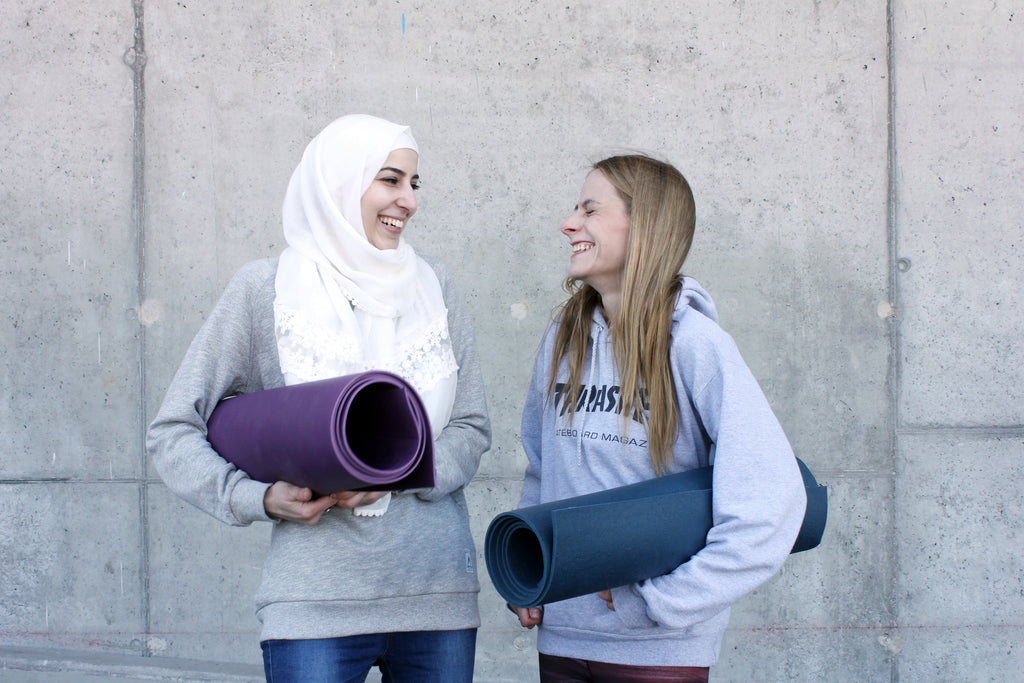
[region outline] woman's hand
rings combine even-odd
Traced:
[[[270,517],[312,526],[317,524],[324,513],[336,505],[349,509],[370,504],[385,496],[388,492],[348,491],[339,492],[314,499],[312,490],[305,487],[299,487],[284,481],[278,481],[269,487],[264,496],[264,507]]]
[[[598,597],[605,601],[606,605],[608,609],[614,611],[615,609],[613,602],[611,590],[605,590],[598,593]]]
[[[531,629],[541,623],[543,619],[543,607],[519,608],[507,603],[508,609],[518,616],[521,626]]]
[[[337,503],[333,495],[318,498],[314,499],[312,490],[304,487],[299,487],[284,481],[278,481],[267,489],[264,496],[264,508],[270,517],[312,526],[318,523],[323,513]]]
[[[338,505],[345,508],[350,509],[371,504],[387,495],[388,491],[345,491],[331,494]]]

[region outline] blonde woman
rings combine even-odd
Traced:
[[[588,681],[607,683],[705,680],[718,655],[732,604],[775,574],[790,551],[802,522],[806,501],[799,468],[785,435],[731,337],[719,327],[713,301],[694,279],[680,275],[695,230],[694,200],[688,183],[674,166],[643,155],[621,155],[598,161],[586,178],[576,207],[560,228],[570,245],[567,298],[542,339],[523,415],[522,437],[528,461],[519,507],[576,496],[713,464],[713,521],[706,547],[671,573],[599,593],[528,609],[513,607],[524,627],[540,626],[538,641],[541,681]]]

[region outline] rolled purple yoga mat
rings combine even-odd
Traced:
[[[431,427],[421,398],[406,380],[390,372],[374,371],[272,389],[226,398],[219,403],[208,421],[208,440],[219,454],[258,481],[269,482],[283,481],[310,488],[321,494],[357,489],[390,490],[434,487],[434,457]]]

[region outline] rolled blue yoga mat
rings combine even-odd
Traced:
[[[285,481],[324,494],[349,490],[396,490],[434,486],[434,457],[432,429],[422,400],[410,384],[398,375],[381,371],[372,371],[319,381],[297,384],[226,398],[218,404],[208,421],[208,440],[219,455],[260,482]]]
[[[518,607],[532,607],[629,584],[671,572],[703,548],[712,525],[711,497],[712,467],[705,467],[599,492],[502,513],[492,520],[485,537],[485,561],[494,587],[507,602]],[[803,524],[791,552],[799,552],[816,547],[822,538],[827,516],[827,487],[819,485],[805,464],[798,460],[808,500]]]

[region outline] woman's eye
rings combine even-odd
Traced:
[[[418,182],[416,182],[411,184],[412,189],[415,191],[415,190],[419,190],[421,188],[421,184]]]

